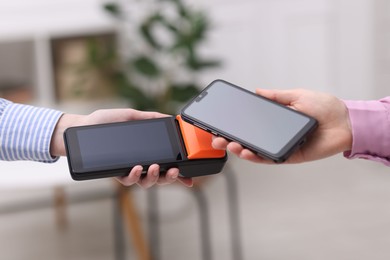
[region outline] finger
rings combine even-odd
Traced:
[[[270,160],[264,158],[257,155],[251,151],[247,149],[243,149],[239,155],[240,158],[243,159],[248,160],[252,162],[266,164],[274,164],[274,162]]]
[[[230,142],[227,148],[227,150],[228,150],[235,155],[240,158],[243,159],[258,163],[265,163],[263,158],[257,155],[251,151],[247,149],[245,149],[239,144],[234,142]]]
[[[188,187],[193,187],[193,179],[191,178],[183,177],[179,176],[178,179],[178,181],[182,183],[184,185]]]
[[[159,165],[155,164],[154,164],[150,166],[147,173],[145,177],[139,181],[138,180],[138,185],[144,188],[148,188],[156,184],[159,178],[159,172],[160,168]]]
[[[289,105],[298,99],[299,95],[298,91],[294,90],[278,90],[260,89],[256,89],[256,94],[260,95],[276,102],[285,105]]]
[[[158,184],[164,185],[167,184],[172,183],[177,180],[181,183],[187,187],[191,187],[193,186],[193,182],[192,178],[184,177],[179,176],[179,169],[175,168],[170,168],[166,174],[165,179],[160,177],[158,181]]]
[[[156,118],[167,117],[171,115],[164,114],[157,112],[151,112],[145,111],[133,110],[133,112],[131,118],[132,120],[136,120],[151,119]]]
[[[241,152],[242,152],[244,148],[239,144],[235,142],[232,142],[227,145],[227,150],[233,153],[238,156],[239,156]]]
[[[126,186],[130,186],[138,182],[140,179],[142,173],[143,167],[138,165],[138,166],[133,167],[128,176],[122,177],[117,177],[116,179],[122,184]]]
[[[229,151],[239,157],[239,158],[247,160],[258,163],[272,163],[272,161],[266,162],[269,161],[257,155],[248,149],[243,148],[240,144],[235,142],[232,142],[228,144],[227,149]]]
[[[179,175],[179,169],[175,168],[172,168],[168,170],[164,176],[160,176],[160,177],[157,182],[159,185],[163,185],[170,184],[176,181]]]
[[[226,148],[229,143],[227,140],[221,137],[215,137],[217,138],[213,138],[212,143],[212,147],[215,149],[223,150],[226,149]]]

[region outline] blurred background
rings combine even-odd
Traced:
[[[70,113],[88,113],[100,108],[133,107],[144,110],[156,110],[174,114],[192,96],[214,79],[222,78],[253,91],[258,87],[287,89],[299,87],[328,92],[344,99],[375,99],[389,95],[390,73],[390,2],[383,0],[207,0],[190,1],[182,0],[122,0],[114,1],[90,0],[50,0],[10,1],[0,0],[0,96],[21,103],[50,107]],[[50,165],[31,162],[0,162],[0,259],[281,259],[389,259],[390,223],[390,170],[384,166],[363,160],[350,161],[338,156],[302,165],[276,166],[256,165],[231,157],[222,174],[197,179],[196,188],[190,189],[175,184],[145,191],[137,186],[125,190],[109,179],[78,182],[71,181],[65,157]]]

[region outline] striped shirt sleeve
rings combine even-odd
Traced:
[[[14,161],[17,160],[27,160],[50,163],[59,159],[50,155],[50,145],[52,134],[57,123],[62,114],[62,112],[56,110],[13,103],[7,100],[0,98],[0,160]]]

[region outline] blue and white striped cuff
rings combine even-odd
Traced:
[[[59,111],[51,109],[13,103],[9,103],[4,109],[0,121],[0,160],[14,161],[15,160],[27,160],[43,162],[54,162],[59,159],[50,155],[50,145],[52,134],[59,119],[63,113]]]

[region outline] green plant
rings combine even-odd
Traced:
[[[131,13],[124,11],[122,7],[116,3],[106,3],[103,8],[114,17],[123,28],[122,32],[128,35],[131,40],[126,47],[128,54],[119,69],[111,74],[112,79],[120,94],[131,102],[132,107],[142,110],[155,110],[167,113],[176,113],[177,107],[198,93],[200,88],[197,82],[197,77],[202,71],[221,65],[218,60],[202,58],[198,49],[205,40],[207,32],[210,28],[210,22],[206,14],[185,4],[183,0],[149,0],[142,3],[149,2],[149,8],[145,15],[139,19],[128,19]],[[141,5],[141,1],[132,3]]]

